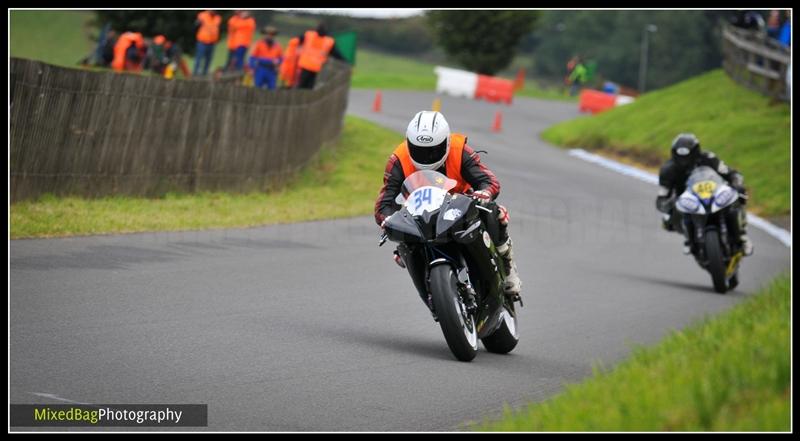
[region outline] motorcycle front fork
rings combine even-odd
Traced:
[[[462,266],[462,268],[458,271],[457,275],[459,292],[460,290],[467,309],[472,315],[477,309],[477,305],[476,300],[477,294],[469,279],[469,275],[466,266]]]

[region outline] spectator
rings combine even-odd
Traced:
[[[745,29],[756,31],[762,31],[767,27],[762,15],[755,11],[737,11],[732,18],[732,25]]]
[[[566,74],[564,77],[564,84],[569,86],[570,82],[569,78],[577,63],[577,55],[576,55],[572,57],[571,57],[567,63],[566,66]]]
[[[578,60],[578,55],[574,55],[568,62],[566,66],[567,68],[567,75],[571,74],[574,69],[576,65]]]
[[[776,10],[771,10],[767,22],[767,35],[771,38],[777,40],[779,39],[781,27],[780,11]]]
[[[114,48],[117,39],[117,35],[115,31],[111,29],[109,24],[106,24],[100,32],[97,45],[94,51],[87,56],[80,60],[79,65],[88,66],[110,67],[114,57]]]
[[[570,95],[572,96],[576,95],[579,90],[583,87],[587,81],[588,75],[588,71],[584,65],[583,60],[579,57],[575,57],[575,62],[574,67],[569,77],[569,83],[571,84]]]
[[[118,38],[114,48],[114,57],[111,64],[113,69],[118,72],[127,71],[131,71],[138,72],[142,70],[142,66],[146,52],[146,46],[141,33],[135,32],[125,32]]]
[[[779,39],[780,44],[785,47],[789,48],[791,44],[791,10],[786,10],[786,18],[783,25],[780,30]]]
[[[114,48],[116,44],[118,36],[116,32],[111,28],[106,34],[100,49],[100,56],[98,60],[96,60],[97,65],[105,67],[110,67],[112,62],[114,58]]]
[[[265,87],[274,91],[276,84],[278,66],[282,63],[282,50],[281,45],[273,39],[277,33],[277,29],[271,26],[265,26],[261,31],[263,37],[257,41],[253,49],[250,59],[250,66],[254,71],[254,81],[256,89]]]
[[[159,74],[163,74],[165,68],[169,62],[168,51],[171,46],[171,42],[168,41],[164,35],[157,35],[152,39],[152,44],[148,45],[147,56],[144,68]]]
[[[188,67],[182,57],[182,51],[179,45],[169,40],[163,35],[157,35],[148,47],[145,68],[150,70],[169,79],[173,78],[176,72],[180,70],[184,77],[190,77],[190,72]]]
[[[226,63],[226,70],[233,71],[231,70],[240,71],[244,69],[244,62],[247,50],[251,43],[256,26],[256,21],[251,15],[249,11],[241,10],[235,13],[228,21],[228,59]]]
[[[289,40],[280,69],[279,77],[285,88],[293,88],[297,83],[299,76],[298,60],[301,53],[300,38],[298,37],[294,37]]]
[[[335,40],[331,37],[327,36],[327,31],[325,25],[320,23],[315,30],[309,30],[305,32],[303,36],[298,37],[299,41],[302,46],[302,52],[299,57],[298,62],[300,73],[297,87],[301,89],[313,89],[317,75],[327,61],[329,55],[340,60],[344,59],[335,46]]]
[[[207,10],[199,13],[195,22],[196,31],[197,47],[195,56],[194,75],[207,75],[208,71],[213,55],[214,48],[219,39],[219,30],[221,22],[221,16],[213,10]]]

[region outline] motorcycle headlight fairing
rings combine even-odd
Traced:
[[[717,191],[714,197],[714,201],[711,208],[712,213],[717,211],[730,205],[738,198],[738,193],[732,188],[730,186],[724,185]]]
[[[676,204],[676,208],[680,211],[685,213],[694,214],[704,214],[705,210],[703,206],[697,198],[689,194],[684,193],[678,200]]]

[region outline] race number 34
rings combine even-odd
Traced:
[[[415,205],[415,210],[419,209],[424,201],[428,203],[428,204],[432,203],[432,192],[430,188],[425,188],[420,191],[416,192],[414,201]]]

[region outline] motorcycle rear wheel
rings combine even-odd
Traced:
[[[483,338],[482,341],[484,346],[489,352],[503,354],[507,353],[514,349],[519,340],[516,316],[510,311],[506,305],[501,313],[502,321],[500,327],[493,333]]]

